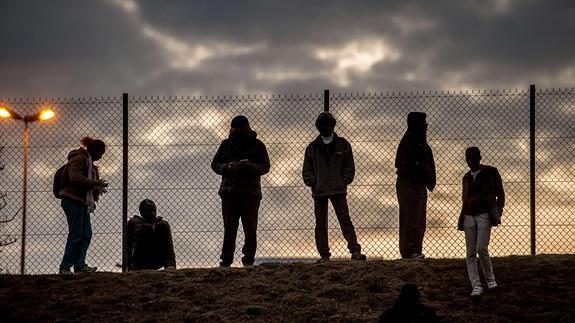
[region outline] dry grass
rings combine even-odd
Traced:
[[[415,282],[422,292],[422,302],[434,308],[442,320],[452,322],[491,322],[524,321],[575,322],[575,255],[541,255],[536,257],[516,256],[494,259],[494,270],[500,286],[499,290],[484,294],[481,300],[473,301],[468,297],[470,290],[463,259],[428,259],[416,261],[369,261],[365,262],[337,261],[327,264],[266,264],[249,268],[184,269],[172,272],[152,271],[122,274],[112,273],[99,273],[69,276],[46,275],[30,276],[0,276],[0,322],[17,321],[163,321],[372,321],[397,298],[400,287],[406,282]]]

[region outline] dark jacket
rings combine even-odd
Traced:
[[[87,150],[80,147],[79,149],[71,151],[68,156],[68,161],[62,179],[62,188],[59,195],[63,198],[70,199],[85,204],[87,203],[86,199],[87,191],[101,184],[99,177],[98,169],[92,162],[93,174],[93,178],[88,178],[88,170],[89,154]],[[95,201],[97,201],[99,197],[98,191],[93,190],[93,196]]]
[[[218,194],[222,197],[232,195],[246,195],[259,197],[261,200],[261,176],[269,172],[270,168],[270,163],[268,154],[265,145],[258,139],[255,131],[249,130],[247,133],[238,135],[233,133],[229,138],[222,141],[210,166],[218,174],[223,176]],[[232,172],[228,168],[228,164],[233,161],[239,161],[243,159],[248,159],[247,167]]]
[[[435,187],[436,183],[436,173],[434,159],[431,147],[427,143],[425,139],[419,137],[412,131],[408,130],[401,140],[396,153],[395,166],[397,169],[398,179],[409,181],[415,183],[424,183],[428,190],[432,191]]]
[[[505,195],[502,183],[502,180],[497,168],[485,165],[480,165],[480,172],[475,176],[481,193],[485,198],[489,212],[490,221],[492,226],[496,226],[500,223],[500,219],[505,203]],[[473,177],[470,170],[464,176],[462,182],[462,209],[458,221],[458,230],[464,230],[463,222],[464,220],[464,204],[467,199],[469,187],[473,180]]]
[[[346,194],[348,185],[352,183],[355,173],[355,167],[352,148],[348,141],[334,133],[334,140],[328,145],[324,144],[320,135],[306,147],[302,175],[305,185],[311,187],[312,197],[321,197]]]
[[[145,220],[140,216],[135,216],[126,223],[127,249],[127,264],[128,270],[149,269],[157,269],[176,266],[175,256],[171,231],[169,223],[160,217],[156,217],[153,221],[149,222]]]

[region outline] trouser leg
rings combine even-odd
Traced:
[[[484,213],[476,216],[477,228],[477,252],[479,256],[480,262],[486,282],[495,282],[495,278],[493,272],[492,264],[488,249],[490,238],[491,226],[488,213]]]
[[[80,250],[83,238],[82,216],[83,210],[82,210],[85,206],[80,203],[66,199],[62,199],[61,205],[65,213],[68,227],[68,234],[64,254],[59,268],[69,268],[76,264]]]
[[[328,259],[331,255],[329,247],[328,236],[328,197],[315,197],[314,200],[314,210],[316,223],[315,224],[315,234],[316,246],[321,258],[327,257]]]
[[[79,270],[83,268],[86,264],[85,260],[86,260],[87,251],[90,245],[92,237],[92,228],[91,223],[90,214],[87,207],[82,208],[81,228],[82,226],[82,238],[78,255],[74,268]]]
[[[233,197],[222,197],[222,211],[224,226],[224,236],[222,248],[222,252],[220,258],[224,264],[231,264],[233,261],[236,243],[237,231],[239,224],[240,215],[237,200],[237,198]]]
[[[467,270],[469,278],[472,288],[481,285],[480,277],[478,272],[477,261],[477,223],[475,217],[470,215],[464,215],[464,227],[466,246],[466,260]]]
[[[354,227],[349,215],[349,210],[346,195],[337,195],[335,196],[331,196],[330,199],[334,208],[336,214],[344,237],[347,241],[348,249],[352,254],[361,251],[361,246],[357,243],[357,238]]]
[[[171,230],[168,222],[164,220],[155,224],[155,235],[156,244],[158,247],[158,256],[157,260],[158,268],[171,266],[174,267],[176,266]]]
[[[403,258],[407,258],[413,254],[418,254],[422,253],[422,246],[426,225],[426,214],[427,192],[424,184],[414,183],[398,180],[396,186],[399,208],[399,237],[400,253]]]
[[[242,261],[245,264],[253,264],[257,247],[257,234],[258,214],[260,203],[260,199],[256,197],[243,197],[241,210],[242,208],[241,218],[245,239],[244,245],[242,249],[243,256]]]

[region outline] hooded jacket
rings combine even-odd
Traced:
[[[321,136],[319,136],[306,147],[302,175],[305,185],[311,187],[312,197],[321,197],[346,194],[348,185],[352,183],[355,173],[355,167],[352,149],[350,143],[345,139],[334,133],[334,138],[332,142],[327,145],[322,142]]]
[[[218,194],[223,197],[233,195],[243,195],[254,196],[261,199],[262,195],[261,190],[261,176],[269,172],[270,168],[270,162],[266,147],[257,137],[257,133],[250,129],[231,134],[228,138],[222,141],[211,163],[211,167],[214,172],[222,176],[222,179]],[[243,159],[247,159],[246,167],[235,171],[230,171],[228,168],[229,163],[233,161],[239,161]]]
[[[86,195],[88,190],[92,189],[100,184],[98,168],[92,162],[93,178],[88,178],[88,172],[89,154],[87,150],[83,148],[79,148],[70,152],[68,156],[68,162],[66,166],[65,171],[62,177],[62,188],[60,192],[60,196],[65,199],[73,200],[87,205]],[[95,201],[98,201],[99,195],[94,189],[92,193]]]
[[[434,159],[432,151],[426,140],[425,130],[419,124],[417,118],[408,118],[408,129],[402,138],[398,147],[396,155],[395,164],[399,180],[404,180],[415,183],[423,183],[431,191],[435,188],[436,182],[436,173]]]
[[[480,165],[480,171],[477,175],[476,180],[479,186],[479,189],[484,198],[487,205],[491,225],[496,226],[500,223],[500,219],[505,203],[505,195],[502,183],[502,180],[497,168],[486,165]],[[458,230],[464,230],[464,205],[467,199],[470,184],[474,180],[470,170],[464,176],[462,182],[462,209],[458,221]]]

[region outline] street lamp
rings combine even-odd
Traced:
[[[22,231],[21,254],[21,274],[25,274],[25,254],[26,232],[27,197],[27,183],[28,161],[28,124],[37,121],[44,121],[50,119],[55,116],[55,112],[48,107],[43,107],[41,111],[33,115],[22,116],[7,106],[0,106],[0,118],[10,118],[24,122],[24,158],[23,181],[22,215]]]

